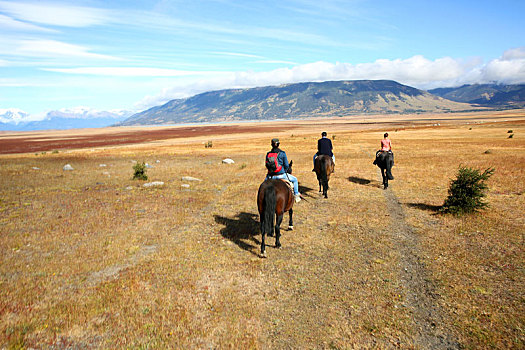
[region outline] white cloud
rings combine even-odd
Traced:
[[[13,17],[24,21],[55,26],[76,27],[84,27],[101,24],[110,21],[109,11],[101,9],[86,7],[61,4],[55,4],[47,2],[20,2],[0,1],[0,11],[8,14]]]
[[[507,50],[506,50],[502,56],[502,60],[508,61],[511,60],[520,59],[524,59],[525,57],[525,47],[517,47],[519,48],[515,48]]]
[[[400,83],[424,89],[478,83],[525,83],[525,67],[524,48],[519,48],[506,51],[502,57],[483,64],[479,59],[463,60],[447,57],[431,60],[419,55],[406,59],[399,59],[393,60],[381,59],[374,62],[361,64],[318,62],[300,65],[289,68],[281,68],[270,71],[260,72],[247,71],[243,72],[225,72],[219,75],[210,75],[203,79],[184,79],[171,87],[163,89],[157,96],[147,96],[136,104],[136,109],[144,109],[167,102],[172,99],[183,98],[207,91],[231,88],[248,88],[252,87],[312,81],[347,80],[394,80]]]
[[[21,22],[7,16],[0,14],[0,28],[3,28],[3,30],[27,31],[48,32],[57,32],[51,29],[45,28],[35,25],[29,23]]]
[[[43,68],[41,70],[70,74],[93,75],[123,77],[169,77],[192,76],[206,75],[213,74],[212,72],[200,71],[190,71],[169,69],[165,69],[142,67],[82,67],[78,68]]]
[[[26,39],[21,40],[10,41],[11,47],[3,47],[0,51],[6,54],[13,54],[26,57],[52,57],[59,58],[70,57],[78,57],[94,59],[113,60],[119,60],[116,57],[94,53],[90,52],[88,48],[78,45],[70,44],[58,41],[52,40]]]

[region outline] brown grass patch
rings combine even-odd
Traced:
[[[428,119],[415,126],[413,119],[397,130],[352,130],[352,123],[302,124],[276,132],[289,158],[294,160],[294,172],[308,201],[295,205],[295,231],[283,231],[282,250],[274,249],[269,238],[268,259],[257,258],[260,241],[255,195],[264,175],[263,158],[273,134],[224,135],[213,139],[212,149],[201,145],[210,135],[192,138],[188,144],[169,142],[113,148],[42,154],[6,155],[0,156],[0,250],[0,347],[153,348],[417,348],[426,347],[416,335],[421,323],[414,316],[403,274],[404,252],[399,249],[391,228],[392,219],[372,158],[383,132],[390,131],[397,159],[390,191],[400,202],[406,223],[417,237],[416,254],[424,267],[444,324],[438,326],[467,348],[519,348],[524,346],[524,201],[525,121],[467,124],[443,120],[440,127],[428,126]],[[447,194],[448,183],[460,164],[481,168],[495,166],[496,172],[489,182],[489,209],[478,215],[457,218],[435,214]],[[324,130],[335,135],[336,171],[330,182],[329,200],[320,198],[311,162],[319,132]],[[144,188],[141,181],[132,181],[132,161],[145,161],[155,167],[147,170],[150,181],[164,181],[164,187]],[[181,188],[181,176],[203,178],[203,182],[190,182],[190,189]],[[220,164],[226,156],[235,160],[235,165]],[[512,129],[516,137],[508,140],[506,130]],[[76,170],[61,170],[67,162]],[[375,124],[372,129],[394,124]]]

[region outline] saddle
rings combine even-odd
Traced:
[[[286,183],[292,193],[293,193],[293,186],[292,182],[287,179],[279,179],[282,181]]]

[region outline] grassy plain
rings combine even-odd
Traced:
[[[248,349],[319,348],[428,348],[420,330],[425,320],[416,316],[420,307],[407,301],[411,285],[406,283],[405,258],[392,229],[397,219],[413,238],[415,257],[426,270],[425,277],[442,324],[433,325],[437,332],[451,339],[457,348],[525,348],[525,266],[524,243],[525,221],[525,114],[519,113],[478,124],[485,116],[469,116],[469,120],[414,121],[401,120],[388,124],[352,124],[320,122],[300,122],[276,133],[289,158],[294,160],[294,173],[307,200],[295,205],[295,231],[283,231],[282,249],[267,248],[268,259],[258,258],[260,237],[255,196],[264,175],[263,157],[274,134],[211,135],[126,146],[0,156],[0,348],[235,348]],[[448,184],[460,164],[483,169],[494,166],[497,171],[489,181],[488,211],[459,218],[437,213],[447,194]],[[317,137],[323,130],[334,136],[337,172],[332,176],[328,201],[318,196],[315,175],[311,172]],[[400,220],[391,214],[372,156],[384,131],[390,132],[396,156],[395,177],[388,191],[404,214]],[[151,181],[163,181],[165,186],[145,188],[142,181],[132,180],[133,161],[144,161],[155,166],[147,171]],[[183,176],[193,176],[203,181],[180,181]],[[233,165],[220,163],[226,156],[235,160]],[[204,148],[203,141],[213,140],[213,148]],[[74,171],[62,171],[64,164],[72,164]]]

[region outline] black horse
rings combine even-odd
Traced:
[[[314,165],[314,169],[317,176],[317,179],[319,183],[319,192],[323,191],[322,192],[325,198],[327,198],[327,192],[329,188],[328,182],[331,174],[334,170],[335,165],[331,156],[327,155],[319,155],[315,160]]]
[[[265,247],[265,235],[272,236],[275,228],[275,247],[281,247],[280,238],[280,227],[285,212],[289,211],[289,230],[293,230],[293,205],[295,200],[293,191],[285,181],[280,179],[267,179],[259,187],[257,198],[257,202],[260,219],[262,237],[261,244],[261,257],[266,258]],[[287,172],[291,174],[292,161]],[[277,216],[275,221],[276,214]]]
[[[381,173],[383,181],[384,189],[388,189],[388,180],[393,180],[394,178],[391,173],[391,169],[393,166],[394,161],[393,160],[393,153],[389,151],[378,151],[376,155],[376,160],[373,162],[381,169]]]

